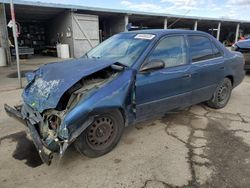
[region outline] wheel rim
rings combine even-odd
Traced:
[[[102,150],[108,147],[113,142],[117,129],[112,118],[110,117],[104,116],[96,119],[93,123],[88,129],[87,134],[87,142],[90,147],[95,150]]]
[[[217,98],[219,103],[223,104],[224,103],[227,101],[230,95],[230,88],[228,84],[225,83],[219,88]]]

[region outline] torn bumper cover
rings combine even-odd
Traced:
[[[28,133],[31,137],[34,144],[43,162],[47,164],[48,165],[50,165],[53,155],[51,154],[55,153],[46,143],[41,137],[37,126],[43,119],[40,113],[34,110],[25,104],[22,105],[17,107],[13,108],[5,104],[4,107],[6,112],[9,116],[14,118],[23,124],[28,128]],[[63,139],[59,137],[55,138],[55,142],[59,145],[60,149],[60,157],[62,157],[69,145],[74,142],[77,137],[94,121],[94,116],[91,116],[87,118],[85,122],[76,128],[71,132],[69,134],[67,138]],[[59,128],[65,129],[66,127],[62,128],[62,127]]]
[[[53,152],[46,148],[44,145],[43,141],[41,140],[38,132],[34,125],[28,120],[24,119],[21,113],[21,108],[18,107],[14,108],[11,107],[6,104],[5,103],[4,108],[5,110],[8,115],[16,119],[20,122],[26,125],[28,129],[28,133],[29,133],[33,141],[35,146],[38,151],[41,158],[43,162],[49,165],[50,165],[52,157],[52,154]]]

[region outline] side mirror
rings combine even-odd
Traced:
[[[143,65],[142,66],[140,70],[141,72],[145,72],[150,70],[154,70],[161,69],[165,67],[165,63],[161,60],[157,59],[154,59],[150,61],[149,62]]]

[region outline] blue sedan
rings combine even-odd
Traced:
[[[106,154],[116,146],[126,126],[140,122],[153,117],[162,115],[169,111],[184,108],[199,103],[204,102],[210,107],[217,109],[225,107],[229,100],[233,88],[240,84],[244,77],[244,59],[241,53],[228,51],[223,45],[210,35],[203,32],[183,30],[144,30],[139,31],[126,32],[115,35],[91,50],[81,58],[58,63],[52,63],[44,65],[37,70],[26,75],[28,83],[22,94],[23,104],[13,108],[5,104],[5,109],[8,114],[20,121],[28,127],[30,134],[43,162],[50,164],[53,152],[63,155],[68,146],[73,143],[79,152],[89,157],[96,157]]]

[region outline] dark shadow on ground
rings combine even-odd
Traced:
[[[12,141],[10,142],[16,142],[17,145],[16,146],[15,150],[12,155],[16,160],[20,160],[22,161],[24,160],[26,165],[33,168],[37,167],[43,164],[43,163],[41,160],[37,150],[36,149],[32,141],[28,139],[25,132],[24,131],[20,131],[22,132],[19,132],[5,136],[0,138],[0,147],[2,141],[8,139]]]

